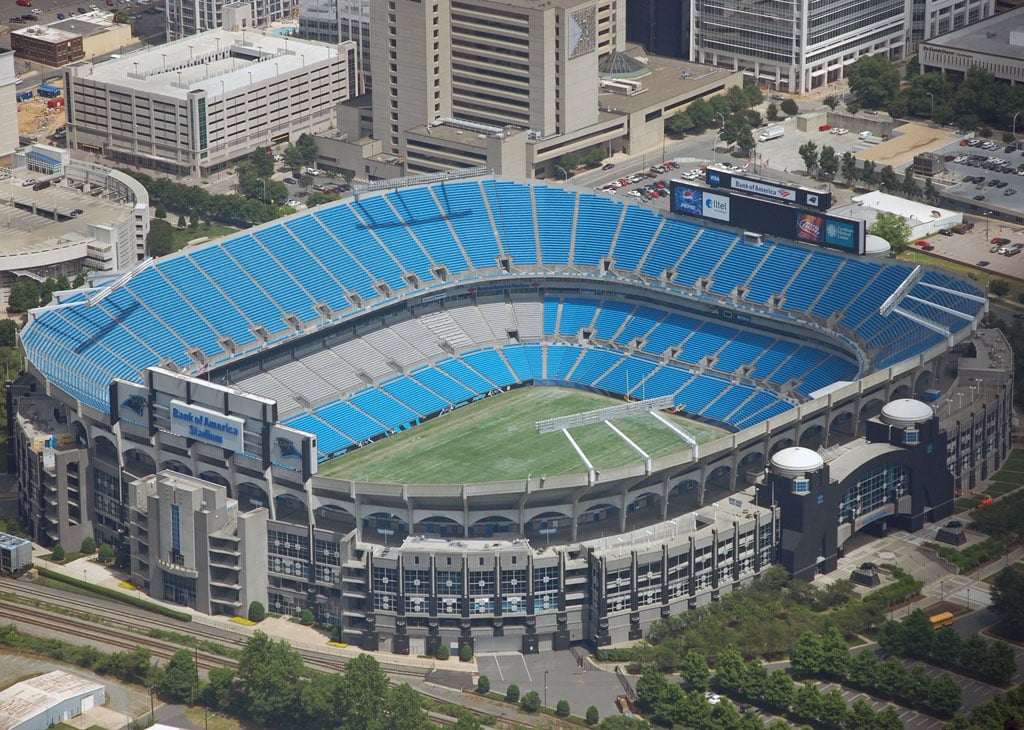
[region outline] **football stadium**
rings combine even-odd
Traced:
[[[140,265],[33,311],[21,337],[28,372],[9,388],[22,516],[36,541],[73,546],[88,534],[117,547],[119,560],[149,594],[215,614],[243,615],[254,600],[285,614],[311,608],[321,622],[339,625],[346,642],[419,654],[445,644],[528,651],[636,639],[654,619],[712,601],[779,560],[799,576],[832,569],[846,539],[889,524],[912,530],[951,514],[954,489],[1005,458],[1012,377],[984,391],[977,428],[990,435],[961,469],[959,438],[949,437],[944,396],[959,387],[948,366],[967,351],[1002,352],[1000,341],[979,328],[986,295],[973,281],[939,271],[760,235],[697,217],[666,214],[573,187],[454,174],[384,186]]]

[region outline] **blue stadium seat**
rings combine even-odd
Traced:
[[[601,196],[585,193],[580,195],[573,253],[573,262],[581,265],[598,266],[602,258],[608,256],[622,213],[622,207],[620,203]]]
[[[428,416],[438,412],[451,405],[449,401],[432,392],[411,377],[401,376],[380,384],[381,389],[408,408],[422,416]]]
[[[542,260],[546,264],[564,264],[568,263],[573,234],[573,219],[572,212],[575,206],[576,195],[559,188],[534,186],[533,191]]]
[[[502,252],[478,182],[460,182],[443,184],[434,187],[434,193],[438,199],[440,209],[448,218],[451,226],[468,255],[473,268],[495,267],[498,258]]]
[[[430,188],[403,188],[388,194],[393,206],[400,212],[413,233],[434,262],[445,265],[452,274],[458,274],[468,269],[469,265],[447,221],[447,213],[439,209]]]
[[[531,198],[530,187],[506,181],[485,181],[483,184],[497,231],[505,252],[512,256],[513,264],[537,264],[537,241],[535,231],[534,207]]]
[[[431,261],[412,235],[414,230],[409,227],[406,221],[402,220],[388,204],[387,199],[382,196],[362,198],[352,206],[366,227],[392,255],[404,270],[416,273],[421,281],[430,283],[434,278]]]
[[[615,267],[621,270],[636,271],[640,261],[654,241],[655,235],[665,219],[646,208],[632,206],[627,208],[612,254],[615,260]]]

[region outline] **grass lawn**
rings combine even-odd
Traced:
[[[211,223],[209,229],[201,222],[194,232],[187,226],[182,229],[174,228],[173,235],[173,245],[175,250],[185,247],[189,241],[204,237],[210,240],[236,232],[240,229],[215,223]],[[174,214],[168,213],[168,220],[177,219]]]
[[[447,415],[320,465],[320,475],[360,481],[420,484],[502,481],[582,472],[587,469],[562,433],[537,434],[535,421],[621,404],[621,400],[570,388],[530,387],[517,389],[473,403]],[[639,462],[641,458],[604,423],[572,429],[570,433],[598,471]],[[688,445],[649,413],[614,421],[618,428],[653,458],[688,449]],[[672,415],[671,420],[701,444],[719,437],[726,431]]]
[[[955,500],[954,505],[955,512],[959,512],[971,509],[977,506],[981,499],[980,497],[966,497]]]
[[[1001,482],[994,482],[987,490],[987,494],[988,494],[994,497],[998,497],[1009,493],[1019,488],[1020,484]]]

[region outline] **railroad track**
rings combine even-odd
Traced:
[[[153,629],[174,632],[233,648],[243,649],[249,637],[245,634],[208,626],[197,622],[185,622],[100,598],[69,593],[56,589],[8,579],[0,579],[0,623],[11,623],[26,628],[27,633],[63,634],[70,643],[107,647],[115,651],[131,651],[140,646],[149,650],[154,659],[165,663],[183,646],[172,641],[150,637],[147,633]],[[346,659],[303,647],[293,647],[302,657],[307,667],[326,672],[341,672],[345,670]],[[381,668],[394,680],[415,679],[421,682],[427,679],[429,671],[383,661],[378,658]],[[197,656],[199,670],[204,673],[215,667],[236,667],[235,659],[185,646]],[[483,709],[461,705],[489,727],[512,720],[502,713],[493,713]],[[430,712],[432,720],[444,726],[454,725],[456,718]],[[534,725],[537,719],[529,716],[516,716],[516,725]],[[451,702],[441,695],[419,688],[421,693],[443,702]]]

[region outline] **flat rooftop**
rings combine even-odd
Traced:
[[[88,36],[107,31],[114,25],[111,12],[97,10],[78,15],[51,23],[49,27],[58,29],[73,33],[77,35]]]
[[[11,30],[11,36],[21,36],[51,43],[57,43],[70,40],[78,37],[82,33],[60,28],[53,25],[36,25],[19,29]]]
[[[160,45],[142,49],[95,64],[84,62],[72,65],[78,77],[106,84],[123,86],[182,100],[193,90],[205,90],[210,98],[219,98],[249,86],[264,84],[272,79],[296,73],[309,64],[321,63],[338,57],[338,49],[333,46],[252,31],[238,32],[215,29]]]
[[[631,77],[632,81],[642,84],[644,92],[632,95],[619,94],[609,91],[600,93],[599,100],[602,111],[631,113],[661,106],[678,98],[693,96],[709,85],[723,83],[731,76],[742,72],[695,63],[678,59],[648,54],[641,46],[631,46],[623,50],[624,54],[645,63],[650,70],[649,74]],[[604,81],[615,82],[621,80],[610,76]]]
[[[951,50],[959,50],[971,56],[980,54],[1007,58],[1018,62],[1024,54],[1024,6],[1003,13],[999,13],[980,21],[923,42],[922,46],[936,46]],[[1015,43],[1011,43],[1011,36],[1015,36]]]
[[[80,245],[84,247],[93,237],[88,234],[89,224],[104,226],[113,225],[133,212],[133,204],[117,197],[111,192],[97,188],[97,196],[71,187],[54,184],[43,190],[36,191],[21,184],[29,178],[43,179],[42,174],[19,170],[13,177],[0,181],[0,270],[9,270],[19,265],[29,267],[34,266],[31,260],[12,263],[8,257],[18,256],[30,259],[32,254],[44,255],[55,249]],[[84,211],[76,217],[70,217],[73,210]],[[54,221],[54,210],[59,217]]]

